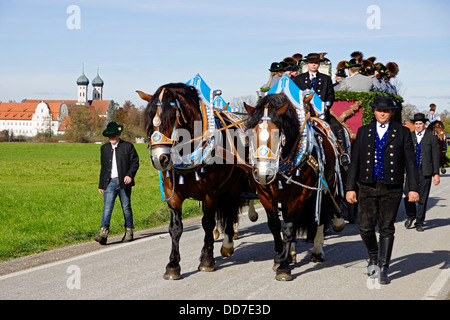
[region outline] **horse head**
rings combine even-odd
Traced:
[[[175,83],[162,86],[152,96],[141,91],[137,91],[142,99],[149,102],[145,110],[145,126],[149,141],[149,145],[151,160],[154,168],[161,171],[170,170],[173,164],[173,160],[171,155],[173,147],[179,142],[181,129],[184,129],[192,138],[194,125],[193,122],[202,120],[199,110],[199,99],[195,88],[186,85],[182,83]]]
[[[446,140],[445,135],[445,126],[442,121],[436,120],[429,124],[428,128],[427,126],[427,131],[437,136],[439,140],[444,141]]]
[[[250,148],[249,161],[253,168],[252,171],[253,178],[259,183],[263,185],[271,184],[276,178],[278,171],[279,161],[285,157],[291,150],[298,136],[299,128],[298,120],[294,108],[288,108],[292,105],[286,95],[282,93],[265,96],[254,108],[245,104],[244,105],[249,115],[246,125],[250,135],[249,144]]]

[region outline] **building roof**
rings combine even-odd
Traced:
[[[97,76],[93,79],[92,84],[94,86],[103,86],[104,84],[103,80],[100,77],[97,71]]]
[[[83,71],[81,76],[77,79],[77,85],[86,85],[86,87],[89,83],[89,81],[87,77],[85,76],[84,71]]]
[[[36,110],[37,103],[11,103],[13,102],[6,103],[0,103],[0,120],[31,120]]]

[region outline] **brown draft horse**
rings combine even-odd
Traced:
[[[258,196],[267,213],[269,228],[274,236],[275,254],[273,269],[276,273],[275,279],[282,281],[292,280],[289,264],[291,260],[291,251],[298,231],[305,231],[308,225],[315,222],[315,214],[317,190],[321,183],[319,164],[325,162],[323,177],[328,187],[321,201],[322,208],[321,212],[326,212],[330,207],[332,200],[339,201],[336,197],[335,164],[337,160],[332,146],[324,133],[318,132],[316,138],[321,140],[320,145],[315,146],[310,154],[306,154],[306,161],[300,166],[283,176],[279,170],[279,163],[285,159],[289,158],[297,148],[301,139],[300,134],[309,120],[305,119],[305,123],[300,123],[297,113],[285,93],[266,95],[254,108],[245,104],[249,117],[246,124],[250,137],[250,148],[249,161],[252,166],[252,181],[257,190]],[[324,255],[322,248],[323,244],[323,225],[327,215],[321,214],[312,252],[312,261],[323,261]],[[278,207],[280,203],[284,222],[283,229],[283,240],[281,236],[281,222],[278,216]]]
[[[446,173],[445,165],[449,162],[449,160],[446,156],[447,150],[447,144],[445,131],[445,127],[442,121],[436,120],[429,124],[426,130],[433,134],[437,136],[439,143],[440,159],[441,173],[444,174]]]
[[[183,231],[182,216],[182,204],[185,199],[192,198],[202,202],[203,215],[202,225],[205,232],[204,245],[201,251],[199,271],[213,271],[215,267],[215,261],[213,251],[213,231],[217,221],[224,229],[225,234],[221,252],[222,256],[230,256],[234,253],[233,240],[233,224],[238,221],[238,215],[243,204],[240,194],[248,183],[245,172],[234,164],[222,163],[210,158],[210,164],[205,165],[202,161],[193,166],[189,165],[185,168],[175,168],[174,155],[178,152],[183,156],[189,155],[189,151],[182,154],[183,149],[193,150],[201,143],[206,149],[211,137],[203,136],[208,127],[205,112],[205,106],[201,103],[195,88],[181,83],[172,83],[160,87],[153,96],[139,91],[139,96],[148,102],[145,112],[145,125],[149,140],[149,147],[153,166],[159,170],[164,193],[170,212],[170,220],[169,231],[172,241],[172,247],[169,262],[166,267],[164,279],[173,280],[181,278],[179,243]],[[195,131],[195,126],[202,128],[200,139],[184,141],[185,137],[194,137]],[[218,132],[225,140],[225,130]],[[180,147],[184,143],[184,147],[177,151],[175,147]]]

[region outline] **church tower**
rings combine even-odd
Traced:
[[[89,81],[87,77],[85,76],[84,71],[84,67],[83,65],[82,74],[77,80],[78,91],[77,100],[78,100],[77,104],[80,105],[88,105],[88,89]]]
[[[102,92],[104,83],[102,79],[101,79],[99,75],[99,71],[97,68],[97,76],[93,79],[92,83],[93,87],[93,100],[102,100]]]

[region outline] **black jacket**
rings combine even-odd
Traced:
[[[430,133],[425,130],[424,135],[421,141],[421,148],[422,162],[423,176],[431,176],[435,174],[439,174],[440,160],[440,155],[439,151],[438,140],[436,136]],[[411,135],[415,149],[417,145],[417,139],[416,132],[412,131]]]
[[[409,129],[396,122],[391,120],[389,124],[388,132],[384,152],[384,184],[403,184],[405,169],[409,179],[409,191],[418,191],[418,171],[415,156],[414,147]],[[374,183],[375,143],[376,121],[367,125],[360,127],[357,133],[356,139],[352,147],[351,158],[351,163],[348,172],[346,190],[357,191],[357,182],[367,184]]]
[[[330,103],[330,108],[334,101],[334,88],[331,77],[323,73],[317,72],[316,75],[316,84],[314,90],[318,94],[322,101],[326,102],[329,101]],[[294,83],[302,90],[306,90],[312,88],[311,80],[310,79],[309,72],[306,72],[299,75],[294,79]]]
[[[120,188],[130,187],[135,185],[134,178],[139,167],[139,157],[132,143],[121,140],[120,139],[116,149],[116,158]],[[113,152],[112,146],[109,142],[101,146],[101,167],[99,183],[99,189],[105,190],[110,182],[111,176]],[[132,182],[125,186],[124,179],[126,175],[132,178]]]

